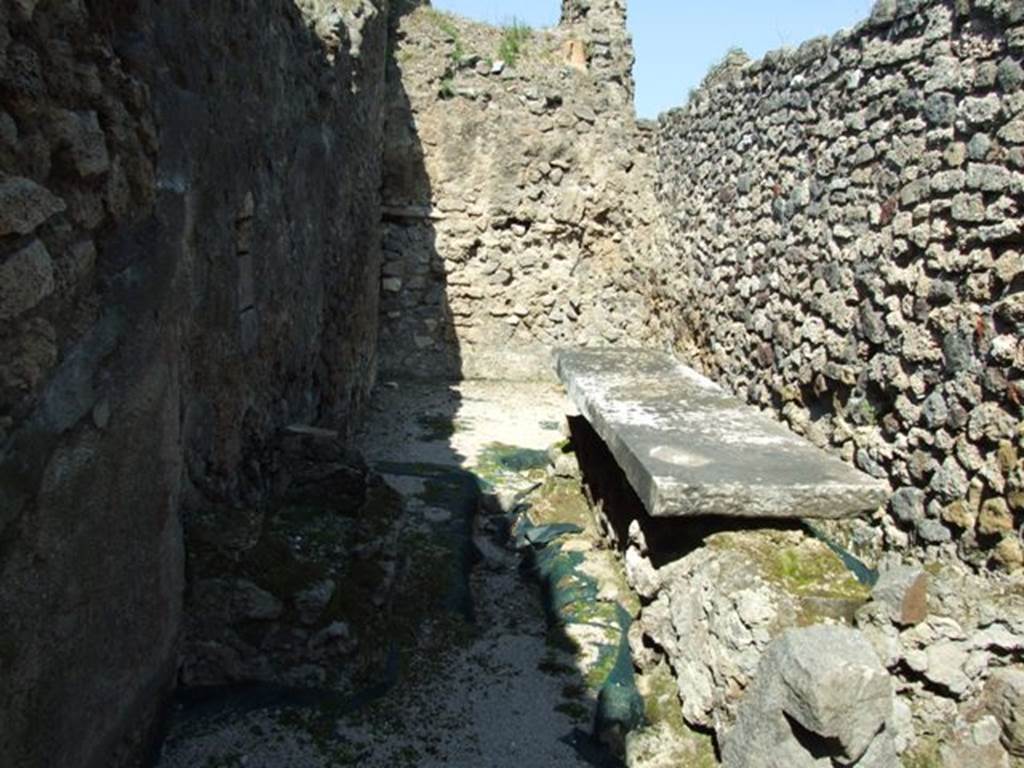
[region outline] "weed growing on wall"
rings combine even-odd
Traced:
[[[498,52],[498,59],[503,60],[508,66],[515,66],[523,52],[527,43],[532,36],[532,29],[528,26],[523,24],[513,16],[512,22],[504,28]]]
[[[721,59],[710,66],[701,84],[701,88],[709,88],[729,78],[731,73],[738,71],[751,60],[742,48],[733,46],[729,49]],[[694,93],[691,89],[691,98]]]
[[[452,67],[457,67],[459,63],[466,54],[465,48],[458,28],[453,17],[445,12],[429,7],[423,7],[422,12],[453,44],[448,56],[449,61]]]

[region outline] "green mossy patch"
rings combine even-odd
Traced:
[[[616,645],[607,644],[600,647],[597,661],[585,674],[585,679],[589,687],[596,691],[600,690],[608,680],[615,667],[618,654],[618,649]]]
[[[481,479],[492,484],[501,479],[516,475],[525,475],[532,480],[536,476],[530,473],[545,470],[549,462],[547,451],[523,448],[496,442],[488,445],[482,449],[474,471]]]
[[[330,601],[324,610],[321,620],[323,626],[335,621],[348,621],[359,631],[368,636],[374,636],[379,628],[381,612],[373,603],[373,596],[385,577],[384,569],[375,560],[353,558],[348,561]]]
[[[588,599],[568,603],[562,608],[561,615],[567,623],[584,624],[606,628],[605,638],[611,643],[617,644],[621,633],[618,615],[618,606],[613,603],[597,600]]]
[[[324,564],[300,560],[295,555],[286,537],[282,535],[270,533],[262,537],[255,547],[248,552],[242,567],[242,574],[253,581],[262,588],[280,599],[285,599],[311,586],[327,576],[328,570]]]
[[[866,600],[870,593],[869,589],[860,583],[843,565],[841,560],[825,546],[809,541],[797,546],[789,546],[770,550],[764,562],[769,577],[784,584],[789,590],[798,594],[817,597],[829,597]]]
[[[456,647],[463,647],[475,639],[479,631],[472,623],[473,609],[469,585],[469,574],[473,562],[472,521],[479,499],[479,491],[475,477],[470,473],[444,466],[421,463],[388,463],[378,468],[387,474],[421,479],[424,487],[416,497],[425,504],[450,511],[451,520],[422,529],[406,530],[400,541],[400,561],[404,564],[402,577],[386,627],[377,631],[377,637],[387,637],[397,643],[404,666],[404,676],[415,677],[434,674],[442,668],[447,652]],[[428,622],[430,632],[422,631]]]
[[[942,768],[942,762],[940,754],[940,743],[934,739],[921,739],[913,748],[902,756],[902,768]]]
[[[388,534],[402,512],[402,498],[383,482],[374,482],[368,487],[364,503],[356,509],[335,510],[326,499],[323,505],[287,505],[274,512],[265,523],[263,535],[240,563],[242,574],[284,601],[330,576],[338,582],[340,592],[347,584],[354,587],[353,602],[357,600],[363,586],[382,576],[379,567],[350,557],[349,553],[360,544],[377,541]],[[334,618],[343,618],[341,614],[333,613]]]
[[[674,765],[689,768],[718,768],[720,764],[717,758],[713,736],[684,727],[678,731],[669,729],[666,725],[662,724],[643,729],[631,737],[632,744],[629,750],[629,765],[635,768],[645,768],[649,765],[658,766]]]
[[[634,735],[634,745],[638,748],[630,750],[631,763],[643,768],[648,760],[657,765],[678,765],[690,768],[714,768],[718,766],[713,737],[709,734],[696,731],[689,727],[683,718],[676,681],[667,662],[663,661],[639,677],[637,685],[643,696],[645,709],[646,726]]]
[[[763,579],[780,587],[799,601],[801,607],[797,622],[801,626],[816,624],[826,619],[849,621],[855,611],[870,598],[870,588],[859,581],[836,554],[822,541],[793,532],[778,532],[759,531],[752,532],[716,534],[708,539],[708,546],[720,550],[733,549],[742,552]]]
[[[342,766],[359,765],[370,755],[363,745],[349,743],[339,739],[336,732],[336,722],[341,713],[329,705],[325,705],[319,708],[309,709],[286,708],[278,711],[275,718],[277,725],[287,732],[305,734],[320,755],[333,766]]]
[[[552,477],[546,479],[542,487],[529,498],[530,506],[528,516],[534,525],[544,525],[562,523],[574,524],[585,530],[592,526],[592,518],[589,505],[578,480]]]

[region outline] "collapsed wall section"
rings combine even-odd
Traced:
[[[1024,279],[1021,250],[1024,240],[1024,11],[1018,2],[881,1],[865,24],[752,62],[731,55],[682,108],[663,115],[658,128],[658,195],[668,236],[652,264],[655,322],[688,360],[753,403],[776,410],[798,432],[893,485],[896,493],[878,528],[862,531],[859,541],[924,547],[973,562],[1018,570],[1024,563],[1019,532],[1024,521],[1024,435],[1021,430],[1024,366]]]
[[[386,31],[381,4],[312,2],[173,3],[137,2],[11,2],[0,7],[0,496],[0,764],[23,766],[103,766],[134,763],[177,669],[184,574],[180,512],[218,504],[258,506],[264,490],[264,448],[281,425],[318,421],[348,434],[374,376],[379,260],[380,105]]]
[[[390,71],[383,198],[385,218],[381,329],[382,370],[390,377],[462,376],[517,379],[550,376],[548,350],[556,345],[637,342],[643,337],[642,269],[652,208],[648,138],[635,122],[632,100],[632,53],[622,2],[566,2],[563,24],[552,30],[530,30],[516,24],[497,28],[455,17],[425,6],[413,7],[396,21],[394,68]]]

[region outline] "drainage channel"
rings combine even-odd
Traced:
[[[627,639],[631,612],[614,597],[629,595],[624,583],[608,590],[615,563],[595,572],[583,550],[595,547],[585,530],[586,501],[578,480],[556,477],[549,467],[548,445],[564,412],[546,411],[527,448],[487,441],[490,417],[508,410],[501,398],[475,398],[475,408],[489,415],[459,426],[475,444],[460,463],[431,461],[436,451],[417,455],[415,441],[370,457],[372,466],[404,499],[406,509],[392,630],[378,639],[384,663],[343,689],[245,685],[180,691],[160,766],[306,766],[365,765],[618,766],[625,731],[643,719],[643,704],[635,689]],[[437,433],[418,439],[437,448]],[[496,436],[514,438],[515,423]],[[498,417],[522,424],[520,413]],[[446,433],[444,440],[455,445],[459,440]]]

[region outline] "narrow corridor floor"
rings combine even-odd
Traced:
[[[556,385],[466,382],[456,385],[403,383],[379,386],[358,444],[372,467],[405,499],[402,538],[409,549],[404,580],[413,586],[398,594],[395,615],[416,616],[415,625],[379,642],[390,646],[388,667],[368,696],[345,699],[343,705],[317,701],[315,694],[264,708],[220,710],[175,726],[165,746],[160,768],[242,766],[248,768],[341,766],[609,766],[618,765],[590,736],[597,695],[578,662],[579,649],[550,627],[540,586],[523,572],[520,556],[508,546],[517,499],[546,482],[549,447],[562,440],[561,427],[572,408]],[[491,514],[477,514],[483,486]]]

